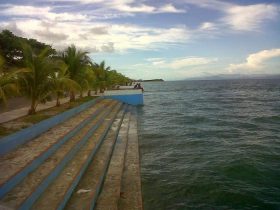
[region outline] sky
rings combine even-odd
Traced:
[[[0,0],[0,30],[7,29],[19,36],[36,39],[51,45],[58,50],[62,50],[73,43],[80,49],[88,52],[93,61],[98,63],[105,59],[107,65],[133,79],[148,79],[161,78],[167,80],[181,80],[196,77],[201,77],[225,74],[243,74],[247,75],[264,74],[280,74],[280,0],[274,0],[151,0],[5,0]]]

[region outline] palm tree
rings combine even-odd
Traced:
[[[28,114],[33,114],[36,112],[36,108],[39,102],[43,100],[52,93],[52,85],[51,74],[55,71],[56,67],[53,61],[50,57],[51,49],[47,47],[41,51],[38,55],[34,53],[31,47],[27,44],[23,44],[23,51],[24,71],[20,75],[21,87],[23,91],[31,100],[30,110],[29,108]]]
[[[0,102],[3,102],[6,107],[7,105],[7,97],[13,95],[19,94],[19,87],[17,81],[17,75],[18,71],[13,72],[9,73],[4,73],[2,67],[4,64],[4,59],[0,54]]]
[[[87,95],[90,96],[91,96],[91,90],[94,89],[95,89],[96,84],[97,80],[96,76],[94,72],[94,68],[91,66],[93,65],[89,66],[86,68],[85,75],[86,82],[84,83],[88,85],[87,88],[88,92]]]
[[[69,76],[68,67],[63,61],[59,60],[56,61],[57,70],[51,73],[52,90],[56,97],[56,106],[60,106],[60,99],[63,95],[65,91],[77,91],[81,90],[81,88],[79,84],[75,81],[70,79]]]
[[[105,90],[107,86],[107,82],[106,82],[108,79],[108,70],[109,72],[111,68],[110,66],[106,67],[105,61],[103,61],[99,64],[96,63],[93,65],[96,78],[97,82],[97,86],[98,86],[101,93]]]
[[[87,54],[89,53],[77,50],[75,46],[73,45],[72,45],[66,49],[62,54],[61,57],[62,59],[68,66],[69,77],[70,79],[75,81],[81,85],[83,85],[85,72],[87,65],[88,65],[92,62],[91,61]],[[74,91],[70,91],[70,101],[74,101],[75,99],[75,93]]]

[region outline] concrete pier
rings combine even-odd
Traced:
[[[0,156],[0,209],[38,209],[42,210],[63,209],[107,209],[138,210],[142,209],[142,201],[137,129],[137,113],[135,107],[110,99],[100,99],[89,107],[57,124],[34,138],[28,139]]]

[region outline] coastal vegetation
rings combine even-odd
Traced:
[[[84,103],[96,98],[95,96],[88,96],[81,98],[77,98],[75,101],[71,102],[64,103],[59,106],[57,106],[46,109],[41,110],[36,112],[36,114],[28,115],[3,123],[0,123],[0,138],[9,135],[22,129],[26,128],[39,122],[43,120],[47,119],[65,111],[78,106]]]
[[[92,90],[96,94],[114,86],[127,84],[132,80],[106,65],[105,61],[98,63],[94,62],[89,56],[88,52],[78,49],[73,45],[69,46],[63,51],[59,52],[51,47],[51,46],[33,39],[28,39],[16,36],[11,32],[7,30],[3,30],[0,34],[0,102],[6,105],[9,98],[16,96],[23,96],[29,98],[30,102],[30,108],[28,112],[30,115],[36,113],[37,105],[48,100],[56,100],[56,105],[60,107],[60,98],[67,96],[71,102],[75,101],[78,94],[81,98],[86,91],[89,97]]]

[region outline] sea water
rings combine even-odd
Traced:
[[[178,209],[280,209],[280,80],[222,80],[218,81],[187,81],[144,83],[145,91],[144,95],[145,105],[139,109],[139,134],[141,161],[142,189],[145,210]]]

